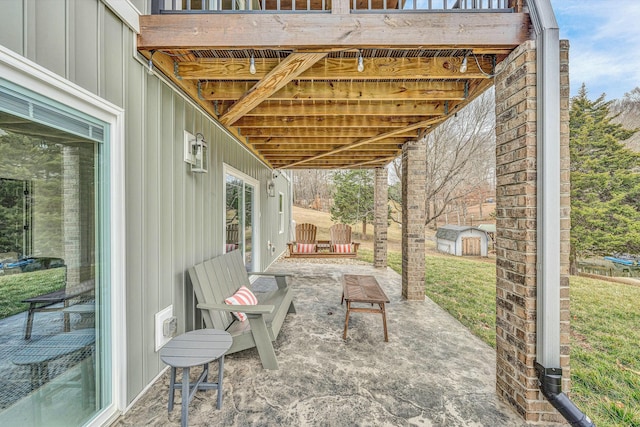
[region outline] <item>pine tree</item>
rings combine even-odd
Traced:
[[[338,221],[343,223],[352,225],[358,222],[362,222],[362,228],[363,238],[366,238],[366,227],[368,223],[373,221],[374,195],[373,175],[371,171],[367,170],[351,170],[334,174],[333,178],[335,189],[333,204],[331,208],[331,217],[332,221]]]
[[[593,102],[588,96],[586,88],[583,84],[577,96],[572,99],[570,114],[571,198],[571,260],[574,267],[577,259],[582,257],[618,253],[640,254],[640,155],[628,149],[621,142],[633,135],[636,131],[624,129],[620,124],[613,123],[610,113],[611,102],[606,102],[603,94]]]

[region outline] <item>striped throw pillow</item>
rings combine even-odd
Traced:
[[[316,251],[316,244],[310,243],[297,243],[296,250],[297,253],[315,253]]]
[[[241,286],[233,295],[225,299],[225,303],[229,305],[257,305],[258,301],[254,294],[245,286]],[[247,318],[246,314],[242,312],[231,312],[238,320],[242,322],[248,319]]]
[[[334,252],[337,253],[349,253],[353,252],[352,249],[352,245],[350,244],[335,244],[334,247]]]

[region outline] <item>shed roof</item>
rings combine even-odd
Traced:
[[[495,233],[496,231],[496,225],[494,224],[479,224],[477,228],[478,228],[486,232],[491,232]]]
[[[451,225],[447,224],[438,228],[436,234],[436,238],[441,239],[455,241],[459,235],[465,231],[470,230],[476,230],[485,233],[485,231],[473,226],[463,226]]]

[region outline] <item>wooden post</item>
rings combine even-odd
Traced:
[[[331,13],[334,14],[349,14],[350,12],[350,0],[332,0],[332,8]]]

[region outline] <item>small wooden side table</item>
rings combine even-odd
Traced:
[[[384,337],[385,342],[388,342],[388,338],[386,318],[385,303],[389,303],[389,299],[379,285],[374,276],[368,275],[343,275],[343,291],[341,305],[345,300],[347,307],[343,337],[346,341],[350,312],[381,313],[383,321]],[[351,303],[360,303],[377,304],[379,308],[370,307],[352,307]]]
[[[231,346],[232,342],[231,335],[224,331],[212,329],[203,329],[188,332],[174,338],[160,350],[161,361],[171,366],[168,409],[169,413],[173,410],[175,389],[181,389],[182,395],[182,402],[181,425],[184,427],[188,426],[188,406],[196,392],[201,389],[214,389],[218,390],[217,401],[217,409],[221,409],[222,401],[223,372],[224,366],[224,355]],[[218,381],[214,383],[207,382],[208,370],[208,365],[217,359],[219,364]],[[203,365],[203,372],[195,383],[190,383],[189,376],[190,368],[199,365]],[[176,384],[176,368],[182,368],[182,384]]]

